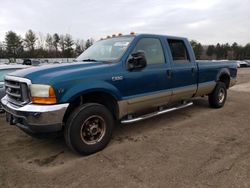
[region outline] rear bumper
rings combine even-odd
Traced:
[[[69,104],[46,105],[42,105],[28,104],[24,106],[20,107],[8,102],[7,97],[5,97],[1,99],[1,104],[3,108],[6,112],[6,120],[10,122],[10,124],[15,125],[22,129],[24,129],[31,132],[37,133],[56,132],[61,130],[62,128],[64,115]]]

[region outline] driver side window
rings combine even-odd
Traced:
[[[165,63],[165,60],[163,51],[161,43],[159,39],[153,38],[144,38],[138,41],[140,42],[137,43],[133,52],[134,53],[140,50],[143,51],[144,51],[146,57],[147,63],[148,65],[153,64],[161,64]]]

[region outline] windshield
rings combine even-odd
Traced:
[[[76,60],[79,61],[101,61],[116,62],[120,59],[134,37],[115,37],[117,38],[113,38],[102,40],[101,40],[95,43],[80,55]]]

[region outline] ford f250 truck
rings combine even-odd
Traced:
[[[29,134],[36,134],[63,131],[67,145],[74,151],[84,155],[90,154],[101,150],[108,144],[111,138],[114,126],[117,122],[130,123],[185,107],[190,106],[194,97],[207,96],[210,107],[219,108],[223,106],[227,97],[227,89],[236,83],[237,65],[229,62],[197,62],[191,46],[186,38],[146,34],[131,34],[104,39],[97,42],[85,51],[77,58],[77,62],[59,65],[49,65],[22,70],[11,73],[5,77],[6,96],[1,101],[3,107],[6,112],[6,120]]]

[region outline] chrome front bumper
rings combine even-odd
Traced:
[[[11,124],[18,126],[20,128],[25,129],[32,132],[53,132],[60,131],[62,128],[64,115],[69,104],[68,103],[64,104],[48,105],[44,105],[28,104],[24,106],[20,107],[8,102],[6,95],[3,99],[2,97],[1,103],[3,108],[6,112],[6,118],[10,123]]]

